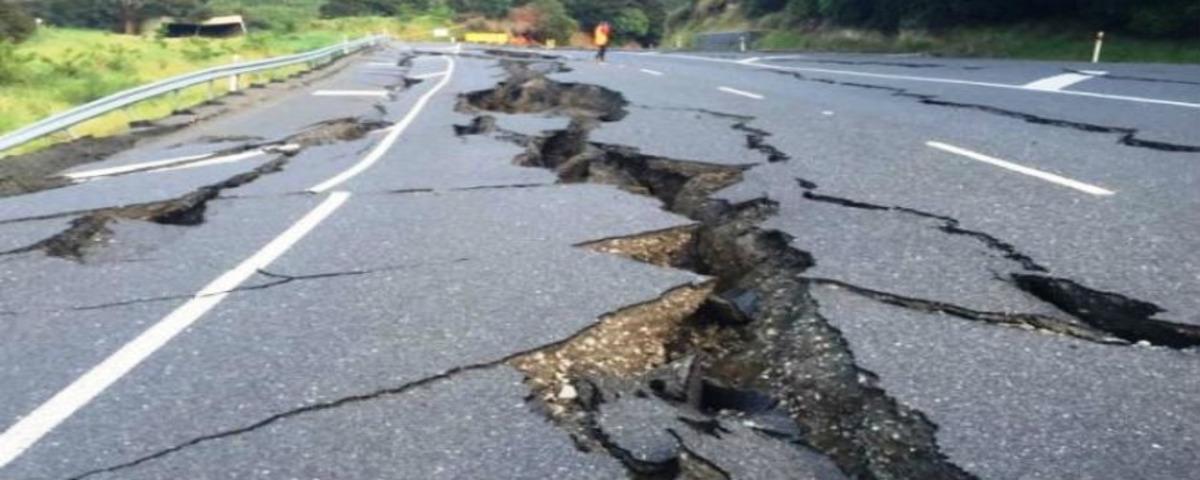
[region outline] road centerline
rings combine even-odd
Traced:
[[[237,266],[217,277],[171,313],[127,343],[0,434],[0,469],[5,467],[56,427],[128,373],[215,307],[246,280],[276,260],[344,204],[351,197],[349,192],[333,192],[328,197],[291,226]]]
[[[717,90],[731,94],[742,96],[758,100],[761,100],[765,98],[764,96],[756,93],[750,92],[745,91],[733,88],[724,86],[720,86]]]
[[[1051,173],[999,159],[963,148],[936,141],[927,141],[926,145],[933,148],[1009,170],[1094,195],[1101,196],[1108,196],[1116,193],[1107,189]]]

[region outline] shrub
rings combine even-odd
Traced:
[[[6,0],[0,0],[0,40],[7,40],[16,43],[22,42],[31,36],[35,32],[37,27],[34,19],[27,14],[22,8]]]
[[[27,77],[29,68],[35,57],[30,54],[21,54],[15,44],[5,40],[0,40],[0,85],[15,83]]]

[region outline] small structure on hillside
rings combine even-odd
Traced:
[[[239,15],[212,17],[202,21],[197,21],[174,19],[169,18],[164,20],[162,27],[167,37],[187,37],[192,36],[215,37],[230,37],[244,35],[247,31],[243,17]]]

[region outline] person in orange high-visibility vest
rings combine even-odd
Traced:
[[[598,48],[598,52],[595,59],[600,62],[604,62],[609,42],[610,41],[611,27],[608,22],[601,22],[595,27],[594,34],[594,43]]]

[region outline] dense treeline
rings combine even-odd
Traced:
[[[5,41],[21,42],[33,34],[36,29],[36,25],[34,19],[24,11],[24,9],[12,3],[5,0],[0,0],[0,42]]]
[[[555,40],[564,44],[582,31],[588,31],[601,21],[611,22],[615,41],[657,44],[662,35],[666,17],[665,0],[323,0],[288,0],[277,2],[241,0],[74,0],[0,0],[0,35],[18,41],[28,36],[33,30],[29,17],[36,16],[50,25],[92,28],[137,33],[146,20],[161,16],[198,18],[211,14],[242,13],[253,28],[293,30],[303,23],[304,17],[295,13],[306,10],[325,18],[368,16],[404,17],[425,12],[434,12],[441,16],[457,18],[461,23],[475,20],[474,25],[485,25],[491,28],[507,28],[533,41]]]
[[[1169,37],[1200,37],[1200,0],[893,0],[745,0],[744,11],[750,19],[771,16],[783,26],[797,26],[807,23],[819,22],[837,25],[878,29],[886,32],[904,29],[926,29],[935,30],[958,26],[987,25],[1046,20],[1082,23],[1091,28],[1126,31],[1146,36]],[[692,13],[705,8],[706,0],[693,0]]]
[[[206,0],[42,0],[22,2],[30,14],[42,19],[52,25],[71,26],[104,29],[111,29],[128,33],[138,33],[143,22],[149,19],[162,16],[172,16],[184,18],[199,18],[208,14]]]

